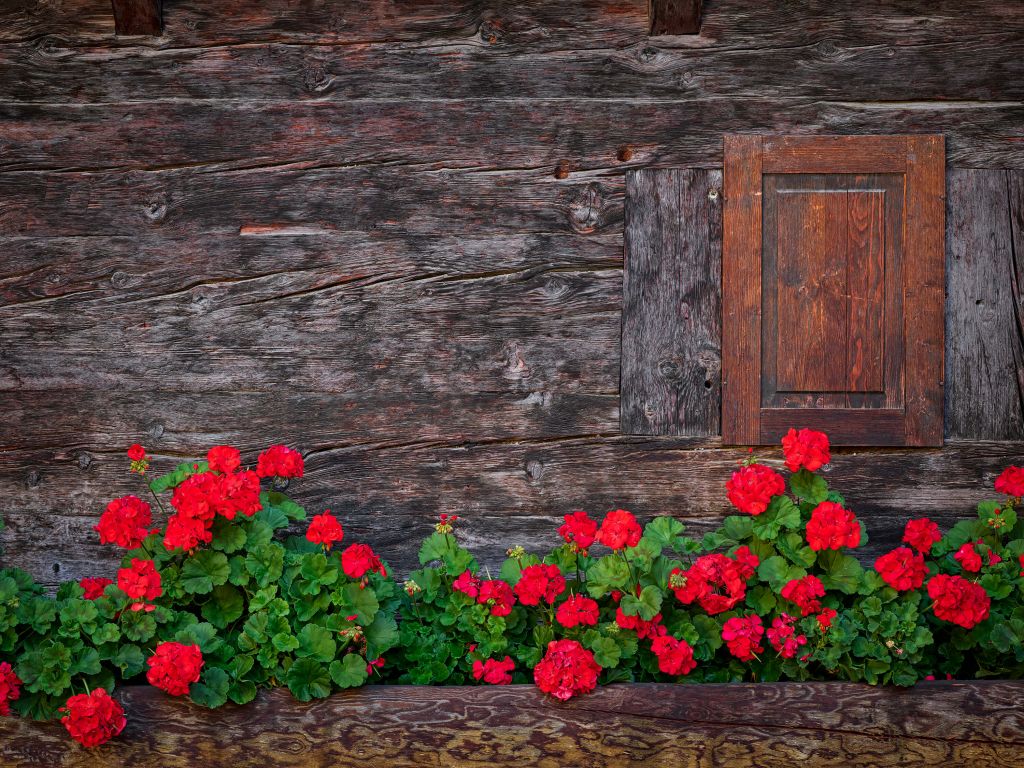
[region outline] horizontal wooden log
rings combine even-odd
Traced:
[[[353,539],[369,542],[403,575],[416,567],[417,543],[441,511],[461,515],[465,540],[485,564],[496,568],[508,547],[519,543],[536,552],[558,544],[556,529],[562,515],[580,508],[599,515],[612,508],[628,508],[644,519],[671,513],[688,523],[697,535],[717,526],[730,509],[723,485],[747,453],[721,447],[718,440],[590,436],[452,444],[433,440],[417,442],[414,427],[401,433],[402,443],[332,447],[298,440],[293,444],[307,455],[307,473],[290,491],[312,513],[328,508],[339,515]],[[132,438],[122,438],[119,444],[0,453],[0,495],[8,528],[0,534],[3,563],[27,568],[46,583],[113,570],[119,557],[114,547],[99,547],[92,527],[109,498],[144,491],[137,477],[128,474],[123,449]],[[991,483],[1007,464],[1020,463],[1024,443],[950,441],[943,449],[836,451],[827,478],[868,525],[871,543],[860,553],[868,560],[897,544],[907,518],[928,515],[946,530],[958,520],[975,514],[976,503],[995,496]],[[167,436],[176,453],[164,454],[162,434],[142,437],[155,458],[155,471],[201,453],[208,447],[203,434],[180,433]],[[239,445],[257,445],[279,429],[270,413],[252,422],[235,420]],[[773,466],[782,468],[779,451],[758,452]]]
[[[431,764],[462,767],[539,765],[765,765],[799,768],[869,764],[876,767],[954,765],[1018,766],[1024,717],[1013,703],[1022,695],[1022,682],[960,681],[922,684],[912,689],[879,688],[845,683],[796,683],[716,685],[611,685],[565,704],[546,697],[532,686],[484,687],[440,687],[373,686],[302,705],[281,689],[263,694],[246,707],[229,706],[211,711],[169,697],[152,687],[125,687],[116,694],[127,710],[128,726],[118,738],[96,751],[84,750],[70,741],[60,724],[38,724],[16,718],[0,719],[0,758],[9,767],[122,765],[185,768],[200,762],[246,766],[258,763],[284,766],[384,764],[397,767]]]
[[[117,35],[160,35],[162,28],[162,0],[112,0],[112,4],[115,23],[115,31]]]

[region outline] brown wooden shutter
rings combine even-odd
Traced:
[[[725,138],[723,263],[722,439],[729,444],[774,444],[790,427],[823,429],[837,445],[941,445],[943,434],[944,144],[942,136],[860,136],[808,137],[732,135]]]

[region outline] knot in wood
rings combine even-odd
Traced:
[[[823,40],[818,44],[817,49],[820,56],[824,58],[834,58],[839,52],[839,50],[835,44],[835,43],[830,40]]]
[[[129,287],[134,281],[133,276],[123,271],[115,271],[111,277],[111,282],[112,286],[118,289],[123,289]]]
[[[90,454],[84,451],[78,453],[77,458],[77,463],[80,469],[86,470],[90,467],[93,460]]]
[[[478,36],[481,42],[491,45],[499,43],[503,40],[504,33],[498,23],[487,21],[483,21],[478,28]]]
[[[152,223],[160,223],[165,219],[167,212],[167,206],[163,201],[155,200],[147,203],[143,209],[144,216]]]
[[[658,49],[652,46],[645,46],[638,50],[637,57],[638,61],[645,64],[654,61],[660,53]]]
[[[542,479],[544,472],[544,464],[539,460],[530,458],[525,461],[525,470],[530,480],[536,482]]]
[[[147,428],[147,433],[154,439],[158,439],[163,436],[165,429],[163,424],[158,422],[152,422]]]
[[[307,91],[315,93],[322,93],[330,87],[333,81],[321,64],[307,64],[302,71],[303,86]]]
[[[591,183],[586,187],[575,191],[568,203],[568,218],[570,227],[576,232],[582,234],[589,234],[594,232],[602,222],[602,213],[604,202],[600,187],[595,183]]]
[[[661,377],[669,382],[676,382],[680,380],[682,376],[682,368],[681,361],[675,358],[666,358],[658,361],[658,372]]]
[[[41,473],[35,468],[29,470],[26,476],[26,484],[28,488],[36,488],[40,484],[41,478]]]

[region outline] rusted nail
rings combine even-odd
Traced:
[[[560,160],[556,166],[554,173],[555,179],[564,179],[569,176],[570,170],[569,162],[566,160]]]

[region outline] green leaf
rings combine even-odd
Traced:
[[[659,516],[650,521],[644,528],[644,536],[661,548],[670,548],[675,549],[681,536],[685,530],[685,525],[673,517],[667,516]]]
[[[211,623],[203,622],[197,622],[178,631],[174,637],[175,642],[198,645],[204,654],[214,650],[220,642],[216,629]]]
[[[828,486],[824,479],[812,473],[805,469],[801,469],[790,477],[789,486],[794,495],[813,504],[818,504],[826,500],[828,496]]]
[[[848,595],[857,592],[864,572],[863,568],[855,558],[834,550],[824,550],[818,553],[818,564],[826,573],[820,578],[826,589],[838,589]]]
[[[791,580],[791,575],[795,567],[790,565],[783,557],[776,555],[766,559],[759,565],[757,573],[760,579],[767,582],[773,590],[778,591],[787,583]]]
[[[185,591],[192,594],[207,594],[211,592],[213,587],[225,584],[230,573],[230,569],[226,555],[221,552],[206,550],[201,550],[185,560],[182,567],[180,584]]]
[[[230,554],[243,548],[247,540],[247,535],[243,527],[235,521],[230,521],[222,517],[216,517],[211,530],[213,537],[211,545],[213,549]]]
[[[364,684],[368,677],[366,668],[367,664],[364,658],[357,654],[348,654],[341,660],[332,662],[329,669],[330,677],[338,687],[343,688],[359,687]]]
[[[620,602],[623,613],[630,616],[637,616],[646,621],[651,620],[660,610],[663,596],[660,590],[654,586],[648,586],[643,588],[639,596],[623,595]]]
[[[320,587],[334,584],[339,576],[339,569],[337,557],[328,558],[322,553],[311,553],[303,556],[300,571],[301,576],[309,582],[314,589],[302,589],[305,594],[316,594]]]
[[[123,635],[130,641],[144,643],[148,642],[156,633],[156,621],[150,613],[141,611],[125,611],[121,618],[121,626]]]
[[[257,694],[257,688],[254,683],[247,681],[234,681],[231,685],[228,691],[228,696],[231,701],[239,705],[244,705],[254,700]]]
[[[746,539],[752,534],[754,518],[746,515],[733,515],[725,518],[723,525],[723,529],[726,535],[732,539],[739,541]]]
[[[306,520],[307,516],[306,510],[283,493],[276,491],[266,491],[260,494],[261,504],[265,509],[271,507],[281,511],[285,516],[287,520],[296,521],[302,521]]]
[[[395,618],[381,611],[376,616],[373,622],[364,628],[364,633],[367,644],[367,654],[372,658],[377,658],[397,644],[399,640],[399,632]]]
[[[232,586],[225,584],[214,588],[212,596],[202,607],[202,616],[214,626],[220,629],[225,628],[240,617],[244,610],[244,600],[240,591]]]
[[[370,588],[361,589],[359,584],[353,583],[344,586],[336,593],[339,606],[346,615],[356,614],[358,623],[363,626],[369,625],[374,619],[379,609],[379,605],[374,591]]]
[[[72,675],[92,675],[99,674],[101,670],[101,665],[98,651],[94,648],[85,648],[77,654],[69,670]]]
[[[283,574],[284,550],[278,543],[269,543],[249,552],[246,558],[246,568],[255,579],[260,587],[265,587],[279,580]]]
[[[156,494],[159,494],[176,487],[188,477],[192,475],[208,471],[209,467],[206,461],[199,462],[185,462],[178,464],[174,471],[154,479],[149,484],[150,489]]]
[[[111,659],[111,663],[122,671],[122,678],[127,680],[140,674],[146,669],[146,660],[144,655],[139,647],[135,645],[123,645],[118,650],[117,654]]]
[[[746,604],[759,615],[763,617],[769,615],[771,611],[775,609],[777,604],[777,598],[770,588],[760,585],[751,589],[746,596]]]
[[[285,677],[285,681],[289,689],[298,700],[306,702],[314,698],[324,698],[330,695],[332,677],[328,670],[325,666],[311,658],[299,658],[291,665]],[[365,675],[365,665],[363,671]]]
[[[775,539],[783,528],[793,529],[800,525],[800,511],[787,496],[780,495],[773,498],[765,512],[752,519],[752,531],[759,538],[765,541],[771,541]]]
[[[587,571],[587,589],[592,597],[598,598],[615,589],[622,589],[627,583],[629,579],[629,569],[626,563],[617,555],[607,555],[592,562]]]
[[[272,637],[272,643],[275,649],[283,653],[287,653],[298,649],[300,644],[297,637],[287,632],[279,632]]]
[[[601,667],[606,669],[615,668],[619,663],[621,656],[621,649],[614,639],[600,636],[597,632],[591,631],[586,634],[584,639],[587,646],[594,654],[594,659]]]
[[[298,642],[298,647],[295,655],[300,658],[310,657],[321,662],[330,662],[334,657],[337,649],[336,644],[331,632],[324,628],[313,624],[307,624],[299,632],[297,636]]]
[[[189,695],[192,701],[198,705],[210,708],[217,708],[227,703],[227,697],[231,682],[227,673],[222,668],[211,666],[204,666],[200,681],[191,685]]]

